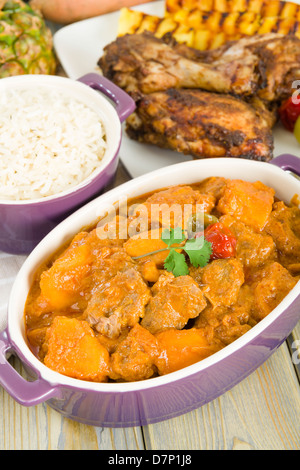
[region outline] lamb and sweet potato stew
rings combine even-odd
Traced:
[[[59,373],[78,379],[97,382],[138,381],[170,373],[199,361],[222,349],[248,331],[272,311],[298,282],[300,274],[300,213],[296,198],[289,205],[277,199],[274,190],[260,182],[250,182],[219,177],[210,177],[196,184],[173,186],[128,201],[127,212],[119,210],[108,219],[103,219],[96,225],[79,233],[48,262],[39,268],[28,296],[25,308],[26,335],[30,349],[45,365]]]

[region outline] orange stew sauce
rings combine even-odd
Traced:
[[[118,212],[90,229],[81,231],[47,263],[37,271],[25,308],[26,337],[31,350],[45,365],[59,373],[81,380],[100,382],[140,381],[175,371],[201,360],[222,349],[248,331],[273,310],[296,284],[300,273],[300,210],[293,202],[289,206],[276,198],[274,190],[258,181],[253,183],[216,177],[211,177],[196,184],[175,186],[157,191],[129,201],[127,213]],[[211,250],[207,260],[203,265],[192,263],[184,247],[188,240],[205,236]],[[162,234],[171,233],[171,229],[179,230],[187,238],[171,245],[172,255],[167,260],[170,250]],[[178,267],[174,274],[172,263]],[[186,210],[186,218],[179,215]]]

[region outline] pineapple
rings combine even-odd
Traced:
[[[232,13],[237,12],[242,13],[247,12],[259,14],[262,17],[294,18],[298,19],[300,8],[299,4],[283,0],[165,0],[165,16],[172,15],[177,12],[184,11],[191,12],[195,10],[206,12],[217,11],[223,13]]]
[[[0,0],[0,78],[16,75],[27,74],[54,74],[56,69],[56,61],[52,44],[52,35],[49,29],[48,29],[42,16],[21,0],[11,0],[6,1]]]

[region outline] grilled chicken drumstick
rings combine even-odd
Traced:
[[[126,35],[118,38],[106,47],[103,54],[98,63],[104,75],[129,93],[139,91],[144,94],[165,90],[169,88],[198,88],[221,93],[230,93],[245,97],[256,94],[262,99],[267,101],[282,100],[290,95],[293,81],[300,78],[300,40],[293,35],[285,36],[274,33],[243,38],[239,40],[230,42],[219,48],[211,51],[196,51],[188,46],[176,44],[168,37],[160,39],[155,37],[150,33],[146,32],[141,34]]]
[[[126,91],[130,93],[138,91],[148,94],[157,91],[167,90],[169,88],[197,88],[224,93],[231,92],[238,94],[252,94],[256,86],[257,78],[255,69],[256,65],[255,57],[252,57],[252,53],[248,51],[248,57],[244,57],[244,61],[232,61],[230,56],[226,61],[219,61],[217,65],[205,63],[187,58],[162,40],[155,37],[149,33],[127,35],[118,38],[104,49],[104,53],[98,63],[104,75]]]

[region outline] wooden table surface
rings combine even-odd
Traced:
[[[176,418],[151,425],[140,427],[111,429],[81,424],[64,417],[44,403],[37,406],[27,408],[17,404],[0,386],[0,450],[132,450],[298,450],[300,446],[300,395],[299,378],[300,322],[291,335],[263,365],[239,384],[219,398],[200,408]],[[12,281],[25,258],[0,254],[0,296],[2,286],[8,286],[7,279]],[[120,184],[129,178],[121,163],[120,164],[114,185]],[[22,375],[22,364],[15,358],[12,363]],[[2,268],[1,259],[5,261],[5,269]]]

